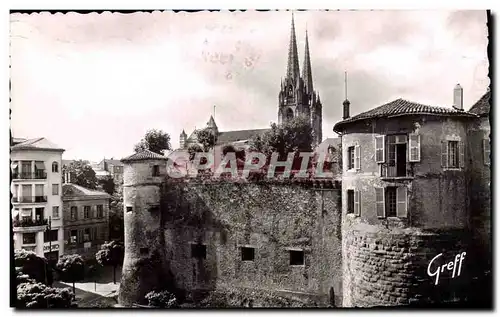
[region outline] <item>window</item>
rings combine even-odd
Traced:
[[[58,231],[57,229],[55,230],[45,231],[44,234],[44,242],[47,242],[52,241],[50,242],[58,241]]]
[[[77,220],[78,218],[77,213],[78,209],[77,211],[77,206],[71,206],[70,211],[71,220]]]
[[[442,166],[445,168],[452,168],[456,169],[459,168],[463,168],[464,162],[464,146],[463,142],[452,140],[453,141],[448,140],[442,142],[442,147],[441,156]]]
[[[355,159],[355,147],[353,146],[349,147],[348,148],[348,157],[347,164],[348,170],[354,169]]]
[[[388,155],[387,160],[387,165],[385,168],[385,173],[383,173],[383,176],[388,177],[402,177],[407,176],[407,139],[406,135],[389,135],[387,138]]]
[[[59,206],[53,206],[52,209],[52,218],[56,218],[55,219],[59,218]]]
[[[290,251],[290,265],[304,265],[304,253],[303,251],[291,250]]]
[[[376,194],[376,212],[378,218],[393,217],[406,218],[407,216],[408,205],[407,204],[408,199],[407,194],[407,188],[404,186],[397,187],[375,188]]]
[[[458,168],[459,166],[458,157],[459,159],[458,148],[458,141],[449,141],[448,146],[448,167],[453,168]]]
[[[483,152],[483,157],[484,165],[490,165],[490,151],[491,153],[490,144],[490,140],[488,139],[484,139],[482,140],[483,146],[482,144]]]
[[[90,206],[84,206],[84,219],[86,219],[90,218],[90,213],[91,209]]]
[[[53,184],[52,187],[52,195],[59,195],[59,185],[57,184]]]
[[[84,237],[84,242],[88,242],[91,241],[90,237],[91,233],[91,229],[89,228],[85,228],[84,230],[83,239]]]
[[[143,255],[147,255],[149,253],[149,249],[147,248],[140,248],[140,254]]]
[[[57,162],[53,162],[52,165],[52,171],[53,173],[57,173],[59,172],[59,168],[58,168],[59,166]]]
[[[354,213],[354,190],[347,190],[347,213]]]
[[[410,134],[409,137],[409,162],[419,162],[420,160],[420,135],[414,134]]]
[[[76,230],[71,230],[70,235],[70,243],[75,244],[77,243],[78,231]]]
[[[127,206],[126,209],[127,212],[132,212],[133,210],[134,209],[130,206]]]
[[[103,205],[98,205],[96,206],[97,212],[97,217],[99,218],[103,218],[104,216],[103,209]]]
[[[256,249],[249,247],[241,247],[241,260],[244,261],[254,261],[255,254],[254,251]]]
[[[152,176],[160,176],[160,172],[159,165],[154,165],[152,169]]]
[[[191,254],[192,258],[205,259],[206,259],[206,246],[201,244],[191,244]]]
[[[36,233],[23,233],[23,244],[36,244]]]
[[[375,136],[375,159],[377,163],[384,163],[385,161],[385,136],[381,135],[383,136]]]

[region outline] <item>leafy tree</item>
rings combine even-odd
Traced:
[[[113,177],[109,175],[108,175],[102,179],[101,178],[98,182],[103,191],[104,191],[110,195],[113,195],[115,191],[115,185]]]
[[[106,266],[113,266],[113,281],[116,285],[116,268],[123,263],[124,255],[124,248],[123,244],[115,240],[101,246],[101,250],[96,253],[96,259],[101,265]]]
[[[124,228],[123,205],[123,192],[115,192],[112,196],[110,200],[109,220],[109,224],[110,236],[112,239],[123,240],[124,236]]]
[[[191,161],[193,160],[197,152],[198,153],[203,152],[203,148],[199,145],[197,144],[191,144],[188,146],[189,160]]]
[[[178,302],[176,296],[171,293],[165,290],[160,292],[152,291],[150,292],[145,295],[145,299],[148,301],[148,305],[151,306],[161,308],[174,308],[178,307]]]
[[[36,282],[45,283],[52,286],[53,278],[52,270],[48,262],[45,258],[37,256],[34,252],[22,249],[20,250],[15,250],[15,254],[14,261],[15,267],[19,267],[22,272],[30,278],[35,280]]]
[[[208,152],[211,148],[213,148],[217,139],[212,129],[207,127],[207,128],[202,129],[196,131],[197,140],[202,146],[204,152]]]
[[[146,149],[159,154],[163,155],[165,150],[171,150],[170,135],[160,130],[154,129],[150,129],[152,130],[148,130],[142,140],[137,144],[136,144],[134,148],[135,152],[139,152]]]
[[[60,272],[60,276],[63,281],[69,282],[73,283],[73,293],[76,295],[75,282],[80,281],[84,279],[85,271],[84,260],[80,255],[76,254],[69,254],[67,255],[63,255],[59,260],[56,266],[57,270]]]
[[[90,165],[88,161],[83,160],[79,160],[72,162],[67,166],[63,166],[62,172],[63,176],[62,182],[64,183],[64,176],[68,171],[70,174],[70,182],[83,187],[90,189],[98,189],[98,181],[95,172]]]

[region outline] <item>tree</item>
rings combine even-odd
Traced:
[[[204,152],[208,152],[211,148],[213,148],[217,140],[212,128],[207,127],[207,128],[202,129],[196,131],[196,134],[198,142],[202,145],[203,149]]]
[[[203,152],[203,150],[201,146],[197,144],[191,144],[188,146],[189,160],[191,161],[193,160],[197,152],[198,153]]]
[[[124,228],[123,205],[123,192],[115,192],[112,196],[110,200],[109,221],[109,229],[111,239],[123,240],[124,236]]]
[[[145,299],[148,301],[148,305],[151,306],[161,308],[174,308],[178,307],[178,302],[176,296],[171,293],[165,290],[160,292],[152,291],[150,292],[145,295]]]
[[[106,266],[113,266],[113,281],[116,285],[116,268],[123,263],[124,255],[124,248],[123,244],[115,240],[101,246],[101,250],[96,253],[96,259],[101,265]]]
[[[95,172],[90,165],[88,161],[83,160],[79,160],[72,162],[67,166],[63,166],[62,172],[63,176],[62,182],[64,183],[64,176],[68,171],[70,175],[70,182],[83,187],[90,189],[98,189],[98,181]]]
[[[19,267],[22,272],[30,278],[35,280],[36,282],[45,283],[52,286],[53,278],[52,270],[48,262],[45,258],[37,256],[34,252],[22,249],[20,250],[15,250],[15,267]]]
[[[163,155],[165,150],[171,150],[170,135],[160,130],[154,129],[150,129],[152,130],[148,130],[143,138],[139,143],[135,145],[134,150],[135,152],[139,152],[146,149],[161,155]]]
[[[104,191],[110,195],[113,195],[115,191],[115,185],[113,177],[109,175],[108,175],[102,179],[101,178],[98,182],[103,191]]]
[[[85,273],[84,259],[80,255],[76,254],[69,254],[67,255],[63,255],[59,260],[56,266],[57,270],[60,272],[60,276],[63,281],[69,282],[73,283],[73,293],[76,295],[75,282],[83,280]]]

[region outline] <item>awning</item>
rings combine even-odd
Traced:
[[[43,162],[35,162],[35,167],[36,169],[45,170],[45,167]]]

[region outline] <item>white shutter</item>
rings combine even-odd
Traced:
[[[464,142],[460,141],[458,144],[459,148],[459,166],[460,168],[464,168],[465,163],[464,148]]]
[[[490,140],[488,139],[483,139],[483,160],[485,165],[490,165],[490,151],[491,153],[490,146]]]
[[[359,145],[355,145],[355,159],[354,166],[355,170],[359,170],[360,168],[360,147]]]
[[[449,167],[448,166],[448,142],[446,141],[442,141],[441,144],[441,166],[445,168]]]
[[[410,134],[409,139],[409,161],[412,162],[420,162],[420,143],[421,145],[420,139],[420,135],[414,134]]]
[[[376,186],[375,190],[376,196],[376,209],[377,217],[382,218],[386,217],[385,216],[385,201],[384,188],[377,188]]]
[[[396,202],[397,202],[396,207],[396,209],[397,217],[402,218],[406,218],[407,216],[407,205],[408,207],[407,200],[407,188],[405,187],[397,187]]]
[[[375,136],[375,157],[376,163],[384,163],[385,161],[385,136],[383,135],[381,136]]]
[[[360,216],[360,191],[355,191],[354,194],[354,213],[356,216]]]

